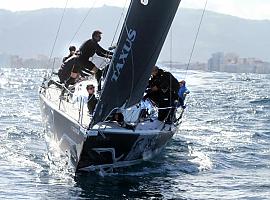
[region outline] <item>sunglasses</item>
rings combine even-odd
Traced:
[[[94,88],[96,87],[92,87],[88,88],[88,90],[96,89]]]

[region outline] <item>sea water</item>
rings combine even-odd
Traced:
[[[115,173],[104,175],[88,173],[73,174],[67,167],[68,162],[59,152],[56,145],[52,143],[47,145],[39,107],[38,88],[42,81],[45,71],[40,69],[21,69],[0,68],[0,195],[0,199],[270,199],[270,75],[248,74],[236,74],[217,72],[185,71],[175,69],[171,70],[177,78],[186,80],[188,88],[191,92],[186,101],[187,105],[182,122],[177,132],[162,153],[154,159]],[[48,155],[48,149],[53,149],[55,153],[53,157]]]

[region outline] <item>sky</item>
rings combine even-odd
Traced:
[[[127,1],[127,6],[130,0],[4,0],[0,0],[0,9],[5,9],[13,11],[17,11],[34,10],[44,8],[49,8],[51,7],[64,8],[67,2],[67,7],[77,8],[86,7],[99,7],[105,5],[123,7]],[[209,10],[225,14],[236,16],[243,18],[252,19],[256,19],[260,20],[262,19],[266,19],[270,20],[270,0],[208,0],[207,6],[207,10]],[[206,0],[182,0],[180,7],[188,8],[203,9]],[[163,1],[166,2],[166,0]]]

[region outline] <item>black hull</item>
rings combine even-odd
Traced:
[[[167,130],[146,131],[148,130],[135,131],[122,128],[114,123],[109,124],[111,128],[103,129],[93,129],[87,132],[81,125],[62,111],[58,110],[57,105],[51,103],[41,93],[40,96],[41,108],[43,120],[46,126],[46,131],[49,136],[56,141],[63,152],[69,156],[71,163],[77,171],[80,170],[89,171],[127,166],[138,163],[143,160],[147,160],[158,154],[174,134],[174,131],[170,131],[171,127]]]
[[[144,135],[133,133],[125,133],[123,134],[108,132],[99,133],[98,136],[92,137],[88,137],[84,144],[81,155],[80,161],[78,165],[78,169],[86,169],[90,166],[97,165],[106,165],[117,164],[117,162],[123,162],[123,167],[126,163],[128,165],[133,163],[136,163],[143,160],[147,160],[159,153],[161,149],[165,146],[168,140],[173,136],[173,132],[169,131],[155,134],[148,135]]]

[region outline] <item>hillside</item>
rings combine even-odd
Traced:
[[[192,61],[207,61],[211,54],[218,51],[230,52],[234,52],[243,57],[256,57],[266,61],[270,61],[269,48],[270,50],[270,41],[268,38],[270,34],[270,21],[249,20],[207,11],[204,18],[196,46]],[[0,43],[2,46],[0,54],[15,54],[24,57],[34,57],[40,54],[50,56],[61,17],[63,9],[53,9],[43,9],[34,11],[12,12],[4,10],[0,10]],[[188,60],[202,12],[202,10],[184,9],[180,8],[174,21],[173,28],[173,60],[180,62],[187,62]],[[77,35],[71,43],[79,46],[85,40],[89,38],[93,30],[98,29],[103,31],[103,38],[101,45],[105,47],[109,46],[115,33],[119,18],[122,10],[120,8],[104,6],[100,8],[96,8],[91,11],[82,26]],[[62,56],[66,54],[70,42],[86,14],[88,13],[89,9],[67,9],[63,21],[57,40],[54,51],[53,56]],[[170,59],[168,41],[164,46],[160,59],[162,61]]]

